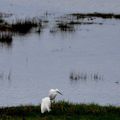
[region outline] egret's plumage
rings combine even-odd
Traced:
[[[41,113],[43,113],[47,111],[50,112],[51,111],[50,107],[51,109],[51,101],[49,97],[46,97],[42,99],[41,106]]]
[[[49,94],[50,100],[54,100],[58,93],[62,95],[62,93],[57,89],[50,89]]]
[[[41,113],[43,113],[47,111],[50,112],[51,110],[51,101],[54,100],[58,93],[62,95],[62,93],[57,89],[50,89],[49,93],[49,97],[46,97],[42,99],[41,106]]]

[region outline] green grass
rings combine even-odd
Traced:
[[[31,106],[33,105],[27,106],[9,107],[4,108],[0,108],[0,120],[120,120],[120,107],[108,106],[101,106],[93,104],[87,104],[89,105],[83,104],[75,104],[67,102],[61,101],[60,102],[54,103],[52,105],[52,111],[48,113],[46,112],[45,114],[41,114],[40,105],[38,106]]]

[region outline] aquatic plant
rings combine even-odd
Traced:
[[[57,28],[61,31],[65,31],[63,32],[68,31],[70,32],[75,31],[74,26],[69,24],[70,23],[64,22],[60,22],[62,23],[57,23]]]
[[[78,72],[74,72],[76,71],[72,72],[71,72],[69,76],[69,79],[72,80],[89,80],[87,79],[97,81],[99,80],[103,80],[103,75],[97,72],[92,73]]]
[[[8,45],[11,45],[12,41],[12,33],[8,32],[0,32],[0,42]]]
[[[91,19],[95,17],[97,17],[105,19],[112,19],[110,18],[120,19],[120,14],[106,13],[101,13],[96,12],[92,13],[73,13],[69,15],[76,17],[77,19],[84,18],[91,18]]]
[[[11,24],[12,30],[15,32],[22,33],[20,34],[25,34],[29,32],[30,32],[30,31],[33,27],[37,27],[38,23],[33,19],[34,20],[29,19],[21,20],[23,19],[20,19],[16,20],[16,22]]]
[[[32,28],[36,28],[37,29],[36,32],[41,32],[41,30],[43,27],[42,22],[44,22],[39,19],[34,19],[36,18],[31,19],[25,18],[27,19],[20,19],[14,20],[16,21],[11,23],[5,22],[5,21],[0,24],[0,31],[4,32],[8,31],[6,32],[18,33],[24,35],[22,34],[26,34],[30,32]]]
[[[4,24],[0,24],[0,31],[3,32],[12,32],[12,27],[7,23],[2,23]]]
[[[93,24],[102,25],[104,23],[98,22],[99,23],[92,21],[88,21],[90,22],[84,21],[71,21],[67,24],[74,25],[92,25]]]

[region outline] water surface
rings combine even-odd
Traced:
[[[51,15],[46,16],[49,21],[48,25],[40,34],[34,33],[34,32],[23,36],[19,35],[15,35],[12,42],[11,46],[0,44],[0,106],[8,106],[24,104],[39,104],[42,98],[48,95],[49,88],[58,88],[63,92],[63,96],[57,96],[57,100],[68,100],[72,102],[87,103],[94,102],[103,105],[109,104],[116,105],[120,105],[120,73],[119,75],[120,67],[120,33],[119,35],[120,27],[120,21],[113,19],[100,19],[96,18],[93,22],[102,23],[102,25],[98,24],[86,25],[81,25],[75,26],[76,30],[73,32],[63,32],[59,31],[51,34],[50,30],[54,28],[55,21],[57,18],[55,16],[64,15],[61,5],[63,1],[58,5],[57,3],[54,7],[59,6],[60,9],[53,10],[50,6],[54,6],[51,2],[47,3],[42,1],[42,5],[43,4],[48,7],[42,8],[38,8],[37,9],[42,9],[45,14],[45,8],[49,10],[50,9]],[[22,7],[26,5],[21,2],[18,2],[14,0],[14,2],[5,0],[2,4],[8,3],[7,7],[4,7],[5,12],[10,12],[21,17],[23,12]],[[70,3],[72,6],[73,2],[71,0],[68,5],[66,0],[64,5],[65,11],[69,12],[71,11],[73,12],[79,10],[76,4],[74,2],[74,7],[70,9]],[[86,75],[86,79],[81,78],[77,80],[73,79],[72,81],[70,78],[71,72],[82,76]],[[30,6],[33,2],[33,12],[31,12],[32,16],[36,9],[34,9],[36,4],[37,0],[28,2],[27,0],[23,1]],[[29,11],[29,7],[24,11],[25,16],[27,16],[31,13]],[[19,9],[18,8],[15,14],[14,11],[18,5]],[[117,6],[118,3],[114,2],[116,3],[111,6]],[[94,78],[94,75],[97,75],[97,79]],[[111,9],[109,8],[104,10],[108,11]],[[118,8],[114,9],[119,12]],[[103,6],[107,4],[106,1]],[[61,13],[59,14],[52,14],[54,13]],[[87,5],[87,2],[84,3]],[[34,14],[35,17],[38,13],[36,15]]]

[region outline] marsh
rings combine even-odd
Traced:
[[[120,4],[119,0],[115,0],[113,4],[113,0],[109,0],[109,7],[108,4],[108,0],[104,1],[104,4],[101,2],[93,0],[88,4],[87,0],[75,0],[76,2],[70,0],[69,5],[67,0],[61,0],[59,4],[58,4],[57,0],[53,0],[52,2],[47,2],[50,0],[39,1],[41,0],[28,1],[30,0],[23,0],[20,2],[13,0],[14,1],[5,0],[1,0],[0,8],[0,12],[12,14],[9,16],[2,16],[5,21],[10,24],[18,19],[24,20],[27,18],[31,19],[38,18],[43,21],[47,21],[39,34],[34,28],[27,34],[22,35],[20,34],[13,34],[11,44],[7,46],[1,42],[0,47],[0,106],[11,106],[25,104],[39,104],[41,99],[46,95],[49,89],[55,87],[63,91],[65,96],[59,97],[58,95],[58,100],[67,100],[71,102],[80,103],[97,103],[101,105],[106,105],[110,104],[120,106],[120,73],[119,75],[120,67],[120,33],[119,35],[120,27],[120,20],[115,18],[109,18],[105,19],[101,17],[95,17],[95,16],[88,18],[88,17],[76,19],[74,15],[71,18],[71,14],[86,13],[92,13],[96,12],[103,13],[110,13],[119,14],[120,12],[119,4]],[[70,80],[71,72],[80,77],[76,80]],[[64,24],[65,30],[60,29],[59,25]],[[68,26],[69,24],[71,30],[71,27],[73,31],[69,31]],[[101,12],[101,6],[105,6],[104,7]],[[85,75],[86,79],[82,79]]]

